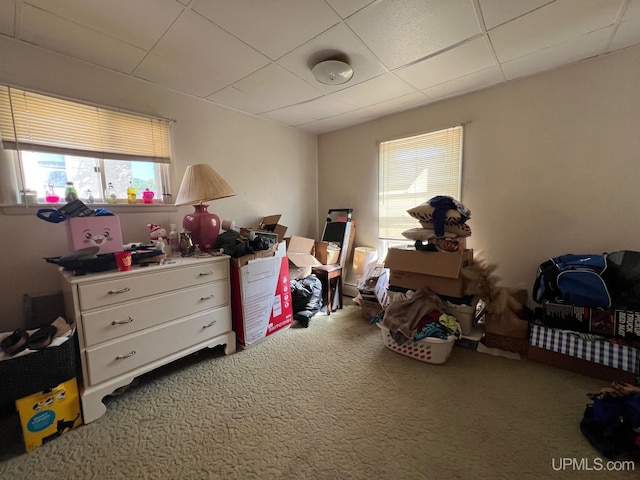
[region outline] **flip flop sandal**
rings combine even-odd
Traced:
[[[29,336],[28,343],[28,348],[31,350],[37,350],[45,348],[50,345],[57,332],[57,328],[52,325],[41,328]]]
[[[16,329],[14,332],[5,338],[0,343],[0,348],[8,355],[14,355],[26,349],[28,345],[28,341],[29,337],[28,333],[23,329]]]

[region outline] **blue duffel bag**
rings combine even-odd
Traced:
[[[606,254],[567,254],[549,259],[538,267],[534,284],[532,297],[538,304],[546,301],[586,307],[600,307],[607,308],[611,307],[611,299],[607,285],[602,277],[607,265]]]

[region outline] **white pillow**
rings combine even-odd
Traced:
[[[433,228],[413,228],[402,232],[402,235],[409,240],[413,240],[428,241],[436,238],[436,234]],[[444,238],[456,238],[457,236],[455,233],[445,232]]]
[[[433,222],[433,213],[436,209],[427,202],[407,210],[407,212],[410,216],[422,222]],[[445,212],[445,218],[451,218],[461,220],[462,216],[458,210],[454,209],[450,209]]]
[[[468,224],[464,223],[459,219],[451,218],[445,218],[444,224],[444,228],[445,236],[447,233],[451,233],[458,237],[466,237],[471,236],[471,230]],[[425,229],[435,229],[433,222],[420,221],[421,226]]]

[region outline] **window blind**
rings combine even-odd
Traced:
[[[460,200],[463,126],[457,126],[443,130],[379,143],[379,238],[385,240],[396,240],[405,239],[400,233],[411,228],[419,228],[420,224],[405,211],[438,195],[448,195]]]
[[[0,132],[4,149],[19,149],[117,160],[144,161],[160,163],[170,163],[169,120],[147,117],[60,99],[0,85]]]

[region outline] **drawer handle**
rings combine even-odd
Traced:
[[[203,325],[203,329],[209,328],[210,327],[216,324],[217,322],[217,320],[214,320],[208,324],[204,326]]]
[[[120,290],[111,290],[107,293],[111,294],[114,294],[125,293],[130,291],[130,288],[128,287],[126,287]]]
[[[118,325],[127,324],[133,322],[133,318],[129,316],[127,320],[121,320],[117,321],[115,320],[111,322],[111,325]]]
[[[199,273],[199,276],[206,276],[214,274],[213,270],[205,273]]]
[[[121,359],[125,359],[131,357],[136,354],[136,352],[135,350],[125,355],[119,355],[115,358],[119,360]]]
[[[211,294],[211,295],[205,297],[201,297],[201,301],[212,299],[215,297],[215,294]]]

